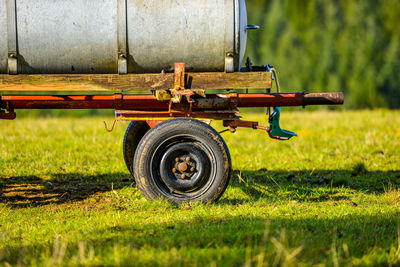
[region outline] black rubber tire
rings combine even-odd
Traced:
[[[229,182],[232,172],[230,153],[226,144],[220,134],[207,124],[195,119],[182,118],[168,120],[160,123],[146,133],[138,145],[134,159],[134,176],[138,187],[146,199],[150,200],[164,198],[175,204],[179,204],[193,201],[205,203],[210,203],[218,200],[224,192]],[[176,167],[182,162],[190,168],[186,172]],[[179,179],[179,176],[186,174],[185,178]]]
[[[123,142],[123,154],[126,166],[132,175],[133,176],[134,175],[133,170],[133,161],[136,150],[138,145],[140,141],[146,133],[150,128],[150,126],[144,121],[132,121],[129,125],[125,133],[124,139]]]

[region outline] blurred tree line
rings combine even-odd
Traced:
[[[350,108],[400,107],[400,24],[400,0],[247,0],[248,16],[248,23],[262,26],[260,30],[249,32],[247,53],[251,58],[254,64],[264,64],[269,63],[275,66],[280,76],[281,87],[286,91],[336,91],[343,90],[346,94],[345,105]]]

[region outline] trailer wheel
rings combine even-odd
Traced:
[[[125,134],[123,142],[123,152],[125,163],[128,169],[132,175],[133,177],[133,161],[135,153],[135,152],[140,141],[146,133],[150,128],[146,121],[132,121],[129,125],[125,133]]]
[[[219,199],[227,187],[232,172],[230,155],[226,144],[218,132],[208,125],[195,119],[180,118],[164,121],[147,132],[139,144],[134,159],[134,176],[138,186],[145,198],[150,200],[160,198],[164,198],[176,204],[195,201],[206,203],[213,202]]]

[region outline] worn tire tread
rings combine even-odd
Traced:
[[[150,159],[151,152],[157,145],[170,136],[177,134],[189,134],[193,135],[200,140],[207,143],[212,150],[217,162],[217,174],[213,184],[210,187],[201,197],[189,200],[208,203],[217,201],[223,194],[229,182],[232,172],[231,159],[227,145],[223,139],[217,131],[207,124],[196,119],[184,118],[178,118],[165,121],[157,125],[146,133],[139,143],[134,159],[134,175],[138,187],[146,199],[152,200],[165,197],[154,181],[149,177]],[[166,198],[175,204],[179,204],[187,201],[170,197]]]

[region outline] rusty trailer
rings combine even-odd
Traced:
[[[271,65],[253,66],[249,59],[243,64],[248,32],[260,28],[255,25],[248,25],[245,0],[181,0],[159,1],[119,0],[67,0],[0,0],[0,119],[14,120],[19,109],[115,109],[115,119],[112,126],[105,126],[110,132],[117,121],[131,121],[126,132],[123,144],[123,152],[126,165],[136,181],[138,187],[147,199],[165,198],[176,204],[193,201],[208,202],[216,201],[226,189],[232,172],[229,150],[220,134],[209,125],[212,120],[220,120],[227,131],[233,132],[240,126],[264,131],[272,138],[286,141],[297,134],[280,128],[279,121],[281,106],[333,105],[342,104],[344,100],[343,93],[280,93],[277,73]],[[262,107],[267,109],[268,126],[261,126],[258,122],[242,120],[238,110],[245,107]]]
[[[102,74],[76,75],[0,75],[0,90],[4,92],[0,99],[0,119],[15,119],[17,109],[108,109],[115,110],[115,119],[111,129],[105,128],[110,132],[117,121],[131,121],[126,132],[123,144],[124,159],[127,167],[134,177],[139,188],[147,199],[164,198],[176,203],[195,201],[208,202],[216,201],[224,192],[229,181],[232,171],[229,151],[221,135],[209,125],[212,120],[219,120],[231,132],[235,132],[238,127],[245,127],[265,131],[272,139],[287,140],[296,134],[279,128],[279,107],[290,106],[329,105],[343,104],[344,98],[343,93],[307,93],[301,92],[289,93],[271,92],[273,80],[278,84],[276,72],[265,71],[247,72],[225,73],[185,73],[185,65],[177,62],[174,73],[146,74],[106,75]],[[267,109],[269,126],[260,126],[258,122],[242,120],[238,110],[244,107],[263,107]],[[63,95],[54,94],[66,91],[78,91],[82,94]],[[135,94],[136,90],[150,90],[152,94]],[[111,91],[111,93],[96,94],[96,91]],[[261,89],[265,92],[250,93],[255,89]],[[246,93],[238,93],[236,89],[246,89]],[[216,90],[221,93],[208,93],[209,89]],[[48,94],[36,94],[39,90]],[[29,96],[29,90],[36,93]],[[16,91],[25,93],[16,95]]]

